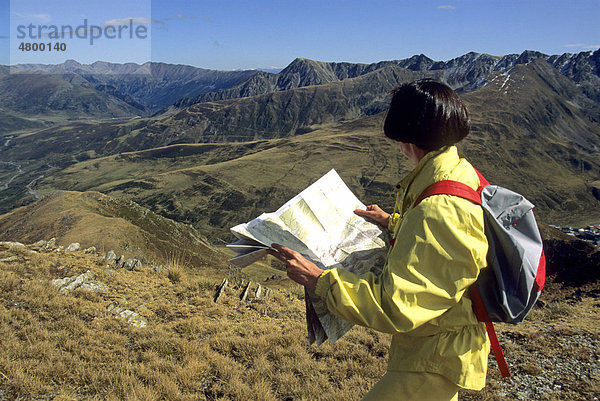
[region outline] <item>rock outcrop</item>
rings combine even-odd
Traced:
[[[52,283],[58,290],[62,294],[68,294],[76,289],[80,289],[95,292],[104,292],[108,290],[108,287],[102,283],[94,280],[95,276],[93,272],[87,269],[86,273],[76,276],[62,278],[53,280]]]

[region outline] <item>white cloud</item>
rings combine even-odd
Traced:
[[[197,19],[197,17],[195,16],[190,16],[181,14],[177,14],[177,15],[171,17],[167,17],[160,19],[163,21],[170,21],[186,19],[191,20]],[[213,22],[213,20],[209,17],[203,17],[202,20],[206,22]]]
[[[108,26],[112,26],[127,25],[131,23],[135,25],[143,25],[155,23],[162,23],[159,21],[144,17],[126,17],[128,18],[115,19],[104,21],[102,25]]]
[[[172,20],[176,20],[189,18],[182,14],[177,14],[177,15],[173,17],[169,17],[163,18],[163,20],[168,21]]]
[[[452,5],[440,5],[436,8],[441,9],[447,9],[451,10],[456,9],[456,7]]]
[[[35,21],[41,23],[47,23],[51,21],[52,17],[48,14],[37,13],[31,14],[26,14],[15,12],[13,14],[21,18]]]
[[[562,47],[571,48],[590,49],[598,49],[600,48],[600,44],[593,44],[595,45],[580,43],[576,43],[578,44],[566,44]]]

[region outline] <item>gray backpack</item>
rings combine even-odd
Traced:
[[[424,199],[433,195],[444,194],[462,197],[482,206],[484,210],[485,231],[489,246],[487,257],[488,268],[482,269],[478,278],[470,290],[474,311],[479,321],[485,322],[492,348],[503,377],[509,377],[510,373],[501,348],[492,322],[520,323],[536,303],[545,282],[545,259],[542,239],[533,212],[533,205],[521,195],[500,186],[492,185],[477,171],[480,181],[480,186],[476,191],[461,182],[447,180],[434,183],[423,191],[413,206],[417,205]]]

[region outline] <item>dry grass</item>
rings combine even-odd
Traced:
[[[0,263],[0,400],[24,399],[53,400],[358,400],[385,372],[389,340],[387,335],[356,327],[334,345],[306,346],[303,293],[299,287],[272,290],[269,297],[240,302],[243,284],[234,280],[218,304],[213,303],[214,290],[225,274],[207,275],[207,270],[195,270],[180,258],[173,257],[167,269],[157,273],[146,266],[139,271],[106,270],[100,258],[80,253],[62,254],[53,253],[31,254],[26,250],[0,251],[0,259],[15,255],[17,260]],[[507,381],[501,379],[491,356],[488,385],[483,392],[462,391],[461,400],[489,400],[522,399],[513,395],[536,388],[538,381],[554,377],[564,386],[529,398],[549,400],[584,400],[599,397],[600,373],[583,380],[571,368],[597,365],[598,354],[595,348],[600,338],[597,326],[600,305],[597,298],[588,297],[576,302],[569,299],[569,291],[549,286],[544,307],[536,309],[524,324],[517,326],[497,325],[500,339],[515,378]],[[61,296],[51,285],[52,279],[81,274],[89,269],[110,288],[105,294],[79,290]],[[106,309],[111,304],[137,312],[148,320],[148,327],[138,329],[117,318]]]
[[[284,400],[357,399],[370,387],[384,372],[388,341],[385,335],[357,328],[334,346],[306,346],[303,300],[296,294],[282,290],[272,291],[268,299],[256,299],[248,303],[239,301],[240,288],[230,288],[218,304],[213,303],[214,288],[221,278],[198,276],[184,265],[174,263],[165,271],[157,273],[147,268],[137,271],[118,270],[108,274],[99,258],[78,254],[22,254],[23,261],[0,263],[0,399],[21,399],[193,400]],[[60,295],[50,284],[52,279],[80,274],[91,269],[111,290],[97,294],[78,289],[68,295]],[[111,304],[136,311],[149,320],[146,328],[135,328],[116,318],[105,310]]]

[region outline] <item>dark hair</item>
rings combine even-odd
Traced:
[[[394,90],[384,126],[384,132],[386,136],[397,141],[416,144],[419,148],[429,151],[436,150],[446,145],[452,145],[460,141],[469,133],[470,121],[467,109],[457,94],[447,85],[433,80],[425,79],[406,84]]]

